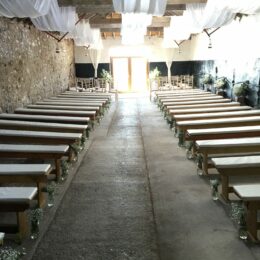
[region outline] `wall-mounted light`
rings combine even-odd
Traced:
[[[211,49],[212,47],[211,37],[209,35],[209,43],[208,48]]]
[[[59,46],[57,46],[55,51],[56,53],[60,53],[61,52],[61,48],[60,50]]]

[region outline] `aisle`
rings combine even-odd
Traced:
[[[101,124],[95,131],[95,138],[76,176],[70,186],[51,226],[45,235],[34,255],[34,259],[62,260],[66,259],[75,260],[144,259],[158,259],[153,219],[144,154],[137,101],[135,98],[121,99],[112,119],[104,118]]]
[[[197,176],[195,164],[185,158],[185,151],[177,146],[177,140],[167,126],[156,106],[149,101],[148,96],[144,99],[138,98],[134,95],[121,95],[117,107],[111,117],[106,117],[95,131],[95,138],[78,172],[64,198],[54,220],[35,253],[33,260],[49,259],[62,260],[66,259],[73,260],[169,260],[223,259],[230,260],[241,259],[245,260],[257,259],[258,248],[250,249],[237,238],[237,230],[221,205],[211,200],[208,182]]]

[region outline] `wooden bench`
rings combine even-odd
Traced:
[[[72,124],[85,125],[87,126],[90,122],[90,118],[86,117],[68,117],[62,116],[56,117],[58,116],[39,115],[16,114],[2,113],[0,113],[0,119],[9,120],[15,120],[37,122],[44,122],[57,123]]]
[[[99,107],[101,109],[103,105],[103,102],[72,102],[67,102],[56,100],[57,101],[52,100],[50,101],[44,101],[36,102],[37,105],[46,105],[63,106],[84,106],[95,107]]]
[[[103,107],[107,102],[106,100],[80,100],[76,98],[75,99],[67,98],[52,97],[48,99],[44,99],[43,103],[44,102],[48,102],[63,103],[67,104],[71,103],[75,103],[78,104],[76,103],[97,104],[102,104]]]
[[[57,105],[48,105],[46,104],[42,105],[36,104],[34,105],[28,105],[27,107],[31,109],[46,109],[57,110],[55,109],[61,110],[84,111],[94,111],[99,112],[100,110],[100,109],[97,105],[96,107],[88,106],[73,106],[69,105],[65,106]]]
[[[243,138],[229,139],[207,140],[196,141],[196,144],[195,142],[197,152],[202,154],[203,157],[202,168],[204,174],[208,174],[208,169],[213,166],[209,159],[209,157],[211,157],[215,155],[222,155],[228,156],[228,154],[239,154],[244,153],[242,154],[251,153],[256,153],[254,152],[260,153],[260,137],[253,137],[249,138]]]
[[[195,129],[188,129],[186,133],[185,140],[190,141],[204,140],[219,139],[233,138],[248,137],[256,137],[260,136],[260,126],[249,126],[251,127],[245,126],[242,126],[238,127],[227,127],[223,128]]]
[[[61,175],[61,161],[62,157],[68,154],[69,149],[69,145],[27,145],[15,144],[17,145],[11,144],[0,144],[0,158],[24,158],[29,159],[54,160],[55,164],[54,174],[56,175],[56,180],[59,180]]]
[[[260,184],[249,184],[247,185],[243,184],[245,185],[234,185],[233,188],[236,195],[242,200],[243,200],[246,206],[247,210],[246,218],[247,230],[249,237],[254,241],[258,241],[257,230],[259,230],[260,228],[260,224],[258,221],[257,215],[257,211],[260,210]]]
[[[200,100],[192,101],[176,102],[170,102],[164,103],[164,106],[168,107],[176,105],[194,105],[201,104],[218,103],[227,103],[232,101],[229,99],[212,99],[210,100]]]
[[[67,95],[62,94],[60,95],[55,96],[61,98],[61,97],[68,98],[77,99],[81,100],[79,99],[92,100],[104,100],[108,102],[110,101],[110,98],[109,97],[97,96],[91,96],[87,95],[83,96],[84,95],[67,94]]]
[[[203,109],[204,108],[221,107],[233,107],[240,106],[240,103],[238,102],[229,102],[211,103],[210,102],[206,104],[199,104],[183,105],[179,105],[176,103],[177,104],[167,106],[167,110],[168,110],[175,109],[173,110],[182,109],[195,109],[199,108]]]
[[[46,185],[48,179],[48,175],[49,175],[52,169],[50,164],[0,164],[0,183],[9,183],[7,184],[14,183],[31,183],[36,184],[38,192],[37,194],[38,202],[38,206],[40,207],[44,207],[46,202],[45,197],[43,191],[43,189]]]
[[[37,109],[21,108],[17,108],[15,111],[16,114],[32,114],[43,115],[47,115],[66,116],[71,116],[84,117],[88,117],[93,121],[95,120],[96,112],[97,111],[84,111],[66,110],[61,110],[55,109],[57,110],[47,109]]]
[[[248,181],[252,181],[253,184],[254,180],[254,176],[260,175],[260,155],[255,155],[251,156],[246,156],[230,157],[216,158],[212,158],[212,161],[219,173],[221,177],[222,191],[221,196],[227,201],[229,198],[229,193],[233,192],[233,188],[231,187],[230,186],[229,178],[232,176],[246,176],[247,180]]]
[[[14,234],[18,233],[21,239],[25,238],[29,233],[28,223],[26,213],[25,211],[30,208],[30,202],[33,200],[37,193],[37,188],[33,187],[0,187],[0,212],[16,212],[16,216],[17,224],[15,225],[1,225],[0,228],[1,231],[7,233],[14,233]]]
[[[89,96],[93,97],[91,96],[98,97],[105,97],[111,99],[112,97],[112,95],[107,93],[103,93],[87,92],[81,92],[71,91],[67,91],[60,94],[63,95],[70,95],[85,96]]]
[[[241,117],[229,118],[225,119],[225,118],[218,119],[198,120],[192,121],[194,120],[177,122],[176,127],[178,128],[179,134],[180,143],[184,142],[184,137],[186,134],[187,129],[203,129],[208,128],[206,129],[213,128],[217,128],[241,126],[251,126],[260,125],[260,116],[253,116],[249,117]]]
[[[160,99],[161,104],[162,103],[169,102],[186,102],[190,101],[205,100],[222,99],[224,98],[222,96],[214,95],[201,96],[197,95],[198,96],[194,96],[179,98],[181,97],[177,98],[173,98],[169,97],[169,98]]]
[[[214,119],[221,118],[240,117],[254,116],[255,114],[256,116],[260,115],[260,110],[246,110],[244,111],[225,112],[211,113],[206,113],[192,114],[178,115],[174,115],[173,118],[175,122],[185,121],[192,120]]]
[[[207,108],[207,113],[223,112],[240,111],[247,110],[251,110],[252,108],[248,106],[237,106],[233,107],[223,107]],[[169,112],[172,116],[177,115],[194,114],[198,114],[202,112],[202,109],[179,109],[173,110],[175,109],[170,109]]]
[[[10,120],[6,120],[0,119],[0,129],[9,129],[18,130],[39,131],[57,132],[70,133],[81,133],[84,137],[86,136],[86,132],[88,128],[88,125],[68,124],[53,123],[43,122],[32,122],[28,121]]]
[[[15,144],[17,143],[22,144],[20,143],[29,144],[46,144],[51,145],[55,144],[60,145],[68,145],[70,146],[69,153],[69,161],[72,162],[74,157],[73,154],[74,154],[74,150],[72,149],[72,145],[75,144],[80,146],[81,144],[82,134],[80,133],[68,133],[52,132],[32,131],[16,130],[12,130],[0,129],[0,143],[5,144]]]

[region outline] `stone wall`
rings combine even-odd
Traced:
[[[72,86],[75,81],[74,56],[74,45],[72,40],[63,40],[58,43],[55,39],[43,32],[39,31],[32,25],[23,21],[18,21],[15,19],[0,18],[0,106],[3,112],[12,112],[15,108],[20,107],[57,94]],[[61,50],[58,54],[56,51],[57,47]]]

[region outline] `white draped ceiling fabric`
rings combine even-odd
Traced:
[[[113,0],[114,11],[122,14],[122,25],[121,29],[122,43],[125,44],[140,44],[144,42],[144,37],[147,30],[147,26],[151,25],[152,21],[152,16],[162,16],[164,13],[166,8],[167,0],[130,0],[132,1],[126,0]]]
[[[260,1],[258,0],[208,0],[206,4],[187,4],[186,9],[182,16],[175,16],[171,17],[170,27],[164,30],[165,34],[165,38],[171,41],[174,40],[185,40],[189,39],[190,35],[194,33],[201,33],[204,29],[208,29],[217,28],[226,25],[232,22],[235,17],[237,13],[252,15],[256,14],[260,12]]]
[[[16,17],[22,18],[29,17],[36,28],[42,31],[55,31],[63,33],[69,32],[69,36],[66,38],[73,38],[76,45],[81,46],[87,46],[91,48],[101,49],[103,45],[99,29],[91,29],[88,21],[79,23],[76,27],[75,25],[78,19],[75,7],[59,7],[57,0],[0,0],[0,16],[4,16],[9,18]]]
[[[100,61],[101,55],[101,50],[99,49],[90,49],[88,50],[91,61],[94,68],[95,73],[94,74],[95,78],[97,77],[97,73],[98,65]]]
[[[9,0],[0,0],[0,16],[4,16],[10,18],[16,17],[23,18],[28,17],[33,18],[48,14],[52,1],[53,0],[43,0],[45,1],[39,0]]]

